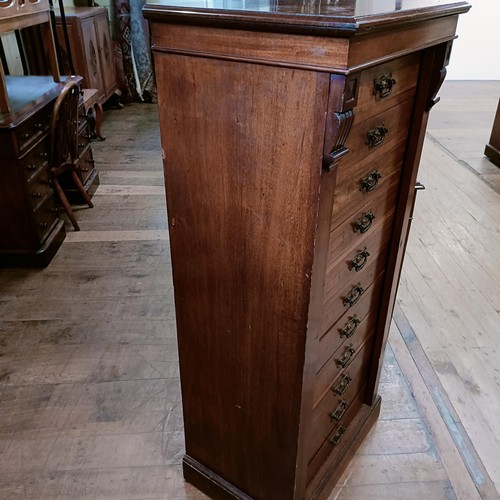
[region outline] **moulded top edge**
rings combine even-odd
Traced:
[[[357,32],[384,28],[393,25],[402,25],[434,18],[465,13],[471,7],[466,1],[434,0],[256,0],[149,0],[143,10],[146,18],[154,21],[170,23],[218,26],[229,28],[243,28],[269,31],[320,32],[345,36],[351,36]]]

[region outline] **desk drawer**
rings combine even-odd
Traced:
[[[36,113],[33,117],[20,125],[15,132],[19,155],[23,154],[37,141],[44,135],[48,133],[50,126],[51,112],[46,108]]]
[[[36,177],[37,177],[42,169],[48,169],[49,161],[49,155],[50,141],[48,135],[42,138],[38,144],[37,144],[24,156],[19,160],[27,182],[31,182]]]
[[[81,154],[79,162],[79,168],[78,170],[83,184],[85,185],[95,168],[94,166],[95,164],[91,147],[89,142],[86,147]]]
[[[43,203],[40,207],[38,207],[34,214],[36,227],[41,244],[43,242],[59,219],[57,206],[56,206],[54,194],[52,194]]]
[[[41,204],[45,201],[48,196],[52,191],[50,179],[50,175],[47,169],[41,169],[36,177],[35,176],[28,185],[28,196],[31,202],[34,211],[36,211]]]

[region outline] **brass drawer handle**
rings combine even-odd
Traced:
[[[342,368],[346,368],[352,361],[356,350],[351,344],[346,350],[343,355],[339,358],[338,363]]]
[[[360,181],[361,186],[360,190],[366,192],[370,192],[374,190],[378,185],[379,179],[382,177],[381,174],[376,170],[370,173]]]
[[[332,389],[334,393],[340,396],[344,394],[348,387],[352,379],[348,374],[344,374],[339,384]]]
[[[28,132],[27,132],[23,134],[22,133],[21,138],[25,140],[29,138],[30,137],[30,133]]]
[[[358,253],[351,262],[350,265],[350,270],[354,270],[353,269],[357,272],[362,269],[366,265],[367,261],[367,259],[370,255],[366,247]]]
[[[330,413],[330,420],[333,421],[340,421],[343,416],[345,413],[348,407],[348,403],[344,400],[342,400],[334,411]]]
[[[386,134],[390,131],[382,124],[374,129],[367,132],[367,143],[370,147],[374,147],[380,145],[384,140]]]
[[[48,227],[48,224],[45,222],[40,222],[39,225],[40,227],[44,228]]]
[[[366,233],[371,226],[373,221],[375,218],[375,216],[371,209],[367,212],[363,213],[359,219],[358,219],[354,225],[354,232],[360,231],[360,234]]]
[[[380,98],[387,97],[391,93],[393,86],[397,83],[395,79],[393,79],[391,72],[387,75],[383,75],[378,79],[374,79],[373,95],[376,95],[378,93]]]
[[[41,123],[35,123],[34,126],[36,129],[41,130],[43,128],[43,124]]]
[[[340,426],[335,433],[329,440],[330,444],[335,447],[337,445],[338,445],[342,438],[346,430],[346,428],[342,426]]]
[[[81,148],[82,148],[86,145],[85,144],[84,142],[80,143],[77,145]]]
[[[33,198],[40,198],[42,197],[42,193],[38,192],[33,192],[32,195]]]
[[[33,164],[29,164],[25,167],[29,170],[34,171],[37,169],[37,165]]]
[[[357,328],[361,321],[357,318],[357,315],[352,316],[349,320],[340,331],[340,337],[343,338],[350,338],[355,332]]]
[[[349,308],[353,306],[357,303],[364,292],[365,291],[363,287],[362,287],[360,283],[356,284],[358,285],[354,285],[349,293],[345,298],[343,302],[344,306],[348,306]]]
[[[40,152],[39,154],[41,158],[46,159],[48,158],[48,153],[46,152]]]

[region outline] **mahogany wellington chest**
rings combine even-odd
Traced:
[[[150,23],[157,81],[174,286],[186,444],[184,477],[213,498],[262,499],[268,500],[325,498],[379,413],[378,379],[404,253],[415,195],[416,178],[428,114],[444,77],[459,14],[469,10],[465,2],[449,0],[403,0],[392,2],[240,1],[206,3],[194,0],[168,5],[168,0],[147,4],[144,12]]]

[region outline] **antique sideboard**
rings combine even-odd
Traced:
[[[470,8],[464,1],[404,0],[393,2],[315,1],[215,1],[209,9],[196,0],[172,5],[160,0],[147,4],[144,11],[150,23],[157,81],[177,326],[186,448],[183,476],[213,498],[309,499],[326,497],[379,414],[381,402],[377,389],[415,198],[418,168],[428,115],[444,78],[459,15]]]
[[[118,90],[118,85],[114,60],[113,48],[109,29],[108,10],[103,7],[84,7],[78,8],[66,7],[65,13],[71,52],[76,74],[83,76],[83,87],[97,89],[99,103],[103,104]],[[63,53],[63,61],[67,64],[67,57],[65,53],[64,34],[60,15],[56,11],[56,24],[60,45],[60,49]],[[62,69],[65,74],[69,74],[69,68],[66,64]]]

